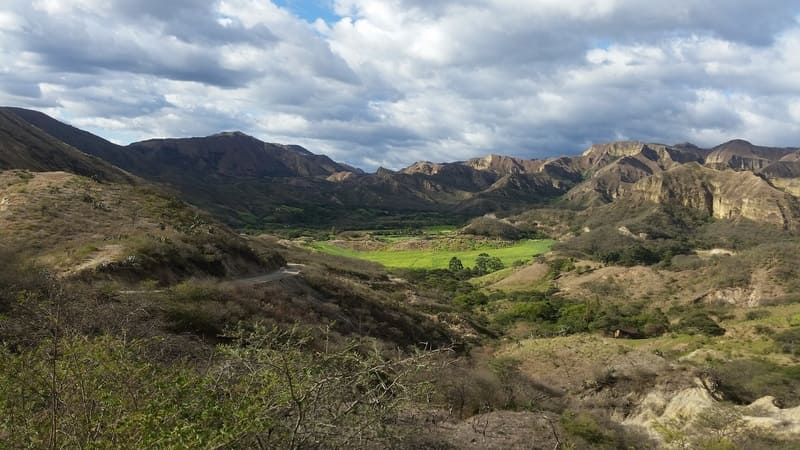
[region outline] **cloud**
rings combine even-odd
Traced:
[[[626,138],[670,143],[691,140],[704,146],[740,136],[765,145],[800,145],[798,122],[800,95],[800,7],[795,0],[776,0],[767,8],[755,0],[674,0],[667,4],[629,0],[440,0],[335,0],[333,4],[335,21],[308,23],[291,10],[262,0],[9,0],[0,7],[0,102],[38,108],[120,142],[157,136],[203,135],[236,128],[273,142],[297,143],[371,170],[380,165],[397,168],[418,160],[457,160],[493,152],[533,158],[574,153],[593,142]]]

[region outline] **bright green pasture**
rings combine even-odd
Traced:
[[[448,225],[437,225],[424,227],[422,229],[425,234],[432,235],[436,235],[449,234],[454,233],[457,229],[457,227]]]
[[[478,254],[485,253],[500,258],[507,267],[517,260],[529,260],[535,256],[549,251],[555,241],[549,240],[524,240],[506,247],[459,251],[437,250],[407,250],[399,251],[391,250],[369,251],[359,251],[339,248],[326,242],[314,242],[312,247],[323,252],[336,255],[368,260],[382,264],[387,267],[398,268],[434,269],[447,268],[450,260],[454,255],[460,259],[465,267],[473,267]]]

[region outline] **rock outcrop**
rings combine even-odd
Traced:
[[[704,211],[713,217],[721,219],[748,219],[759,222],[772,224],[787,229],[797,229],[800,207],[798,199],[775,188],[762,178],[750,172],[720,171],[701,166],[695,163],[689,163],[642,179],[633,186],[631,193],[633,197],[662,204],[670,204]]]
[[[640,180],[678,165],[693,162],[702,162],[702,157],[695,147],[671,147],[659,144],[648,144],[637,142],[624,142],[611,144],[595,145],[586,150],[575,164],[587,171],[588,179],[571,190],[566,196],[569,203],[586,206],[608,203],[613,201],[631,190],[632,185]]]
[[[782,409],[775,405],[775,399],[770,396],[763,397],[746,406],[724,406],[710,394],[698,379],[698,386],[685,389],[672,394],[657,389],[650,392],[640,403],[636,412],[624,420],[622,424],[644,428],[655,439],[662,439],[662,435],[656,431],[667,427],[676,432],[681,432],[689,436],[704,431],[690,419],[699,417],[704,414],[727,414],[734,420],[739,420],[740,424],[731,424],[749,429],[756,432],[765,432],[786,439],[800,439],[800,407]]]

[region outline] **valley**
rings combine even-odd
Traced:
[[[521,265],[530,262],[533,258],[549,250],[553,242],[548,240],[526,240],[514,241],[471,237],[465,238],[447,237],[429,237],[421,238],[417,235],[389,235],[375,238],[337,239],[326,241],[315,241],[309,244],[310,248],[330,254],[367,260],[378,263],[388,268],[431,269],[447,269],[452,258],[457,258],[463,264],[474,267],[478,257],[482,254],[499,259],[503,268],[514,264]]]
[[[156,139],[120,146],[34,111],[3,107],[0,111],[0,404],[0,446],[11,448],[606,448],[791,449],[800,443],[800,200],[795,193],[797,148],[766,148],[737,139],[712,148],[627,141],[592,145],[581,155],[532,160],[497,155],[446,163],[421,161],[403,169],[366,172],[296,146],[264,142],[236,131],[192,138]]]

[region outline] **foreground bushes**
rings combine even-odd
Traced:
[[[411,356],[399,361],[390,361],[373,352],[359,351],[355,344],[336,349],[315,349],[307,335],[257,327],[230,333],[234,345],[220,346],[204,368],[182,360],[170,364],[158,363],[151,353],[159,345],[154,341],[121,339],[106,336],[94,338],[76,336],[63,339],[42,341],[40,345],[16,353],[0,346],[0,440],[10,447],[93,448],[341,448],[355,443],[378,442],[392,438],[391,426],[401,406],[424,390],[424,384],[410,382],[410,375],[426,364],[424,356]]]

